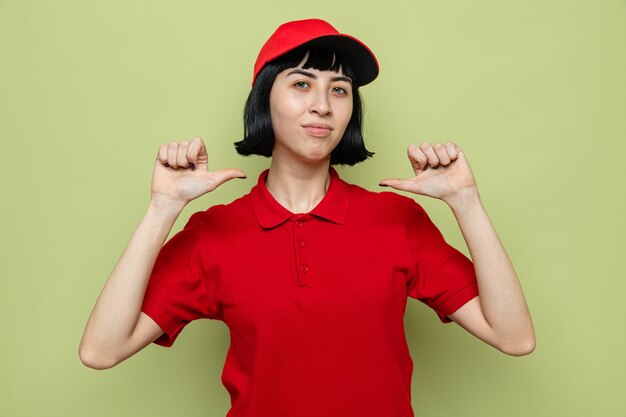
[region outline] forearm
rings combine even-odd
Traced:
[[[471,255],[473,261],[478,283],[481,309],[485,319],[502,346],[525,346],[529,344],[534,345],[534,332],[530,315],[521,286],[513,266],[481,202],[478,192],[476,191],[448,203],[454,213]]]
[[[80,351],[87,350],[105,355],[114,355],[116,350],[125,345],[131,336],[139,317],[140,311],[148,281],[157,256],[173,225],[183,207],[151,202],[147,211],[134,233],[128,245],[110,275],[96,303],[88,320],[81,342]]]

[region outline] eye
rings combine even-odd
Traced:
[[[309,87],[308,83],[307,83],[303,81],[297,81],[299,82],[295,82],[294,85],[297,88],[304,89]]]
[[[333,92],[335,92],[341,95],[347,95],[348,93],[346,89],[342,87],[334,87],[333,90]]]

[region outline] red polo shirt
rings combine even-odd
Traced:
[[[405,338],[403,318],[408,297],[418,299],[432,308],[443,322],[451,321],[446,317],[478,294],[474,269],[470,260],[447,243],[421,207],[412,199],[393,192],[373,192],[343,181],[331,166],[331,181],[326,195],[310,213],[293,214],[278,203],[265,187],[268,170],[263,171],[249,193],[228,204],[217,205],[193,214],[183,229],[169,240],[160,251],[150,278],[142,308],[166,333],[154,343],[170,347],[187,322],[201,318],[221,320],[229,327],[231,340],[222,375],[222,382],[230,394],[232,407],[226,417],[413,417],[410,388],[413,365]]]

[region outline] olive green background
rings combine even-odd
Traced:
[[[412,399],[417,417],[626,416],[625,248],[625,176],[622,162],[626,149],[626,2],[622,0],[556,1],[315,1],[32,1],[0,0],[1,277],[0,284],[0,416],[225,416],[231,402],[220,378],[229,341],[228,329],[222,322],[206,320],[190,323],[170,350],[153,345],[111,370],[97,371],[82,366],[76,353],[85,322],[101,289],[148,206],[152,168],[159,144],[202,136],[208,148],[211,171],[236,166],[249,174],[247,180],[233,180],[188,205],[171,232],[182,228],[190,214],[215,204],[229,202],[250,190],[270,159],[238,156],[231,144],[242,136],[242,107],[250,87],[253,63],[260,46],[281,22],[318,16],[366,42],[378,56],[382,73],[374,83],[363,88],[366,144],[377,156],[360,165],[337,169],[344,179],[377,192],[380,178],[412,175],[405,148],[411,143],[454,140],[464,148],[475,174],[486,208],[518,271],[538,334],[536,352],[524,357],[510,357],[481,342],[455,324],[443,325],[425,305],[409,299],[405,320],[408,341],[415,364]],[[451,211],[441,202],[415,195],[454,246],[468,253]]]

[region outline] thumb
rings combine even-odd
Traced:
[[[409,189],[412,184],[412,181],[408,180],[404,180],[396,178],[389,178],[379,181],[379,186],[388,186],[398,190],[407,191],[412,191]]]
[[[212,175],[215,182],[216,187],[224,183],[225,182],[235,178],[243,178],[241,179],[247,178],[247,175],[242,171],[238,169],[234,168],[229,168],[219,171],[215,171]]]

